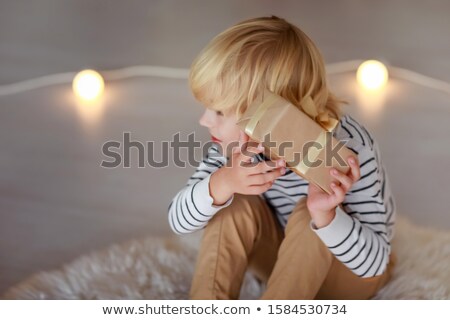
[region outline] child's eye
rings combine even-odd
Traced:
[[[216,111],[216,114],[220,116],[223,116],[223,113],[220,111]]]

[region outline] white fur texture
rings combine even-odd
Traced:
[[[173,235],[166,238],[149,237],[130,241],[119,245],[113,245],[105,250],[85,255],[59,269],[35,274],[8,290],[1,298],[6,299],[188,299],[188,293],[193,273],[201,232],[178,237]],[[450,232],[439,231],[415,226],[403,217],[399,216],[393,245],[398,257],[398,262],[392,281],[378,293],[375,299],[450,299]],[[247,272],[241,290],[241,299],[258,299],[263,289],[251,274]]]

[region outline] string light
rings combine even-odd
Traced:
[[[388,71],[384,64],[376,60],[369,60],[364,62],[358,67],[357,72],[357,81],[364,89],[369,90],[379,90],[383,88],[386,84],[388,80]]]
[[[102,94],[104,90],[104,81],[102,77],[99,73],[94,70],[83,70],[77,74],[74,78],[72,86],[74,92],[79,98],[83,100],[90,101],[97,100]]]
[[[103,71],[101,72],[106,80],[117,80],[134,77],[157,77],[179,79],[187,79],[189,70],[185,69],[156,66],[147,66],[133,66],[115,70]],[[63,84],[72,82],[76,74],[71,71],[66,73],[54,74],[15,83],[4,85],[0,85],[0,96],[5,96],[15,94],[48,86]],[[388,70],[392,77],[402,79],[418,85],[445,92],[450,95],[450,83],[420,74],[413,71],[392,66],[388,66]],[[352,60],[329,64],[325,67],[329,75],[340,74],[349,72],[353,72],[359,68],[364,61],[362,60]]]

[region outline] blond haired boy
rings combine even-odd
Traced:
[[[177,193],[169,206],[168,219],[172,230],[179,235],[204,229],[190,293],[190,299],[238,299],[245,271],[249,268],[266,287],[261,299],[365,299],[373,297],[390,279],[396,258],[391,248],[391,241],[394,235],[395,205],[377,143],[372,136],[358,121],[341,111],[341,102],[328,90],[323,60],[320,53],[310,38],[297,27],[277,16],[250,19],[239,23],[216,36],[201,52],[191,66],[189,82],[193,95],[207,108],[200,120],[201,125],[208,128],[214,143],[184,188]],[[334,192],[331,196],[286,168],[286,162],[274,163],[263,153],[264,149],[248,145],[248,137],[235,124],[247,107],[265,88],[283,97],[299,108],[304,97],[311,96],[319,113],[326,113],[339,121],[332,134],[358,155],[358,159],[347,159],[351,169],[348,174],[329,172],[339,183],[331,186]],[[238,141],[240,146],[229,152],[229,146]],[[259,162],[255,165],[246,165],[254,160]]]

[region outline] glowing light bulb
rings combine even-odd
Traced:
[[[360,85],[365,88],[369,90],[376,90],[380,89],[385,86],[388,80],[388,71],[384,64],[378,61],[374,60],[368,60],[363,63],[358,67],[357,74],[357,80]]]
[[[88,70],[84,70],[78,73],[74,78],[72,86],[74,91],[77,96],[83,100],[92,101],[97,99],[103,93],[104,89],[104,81],[102,77],[99,73],[94,70]]]

